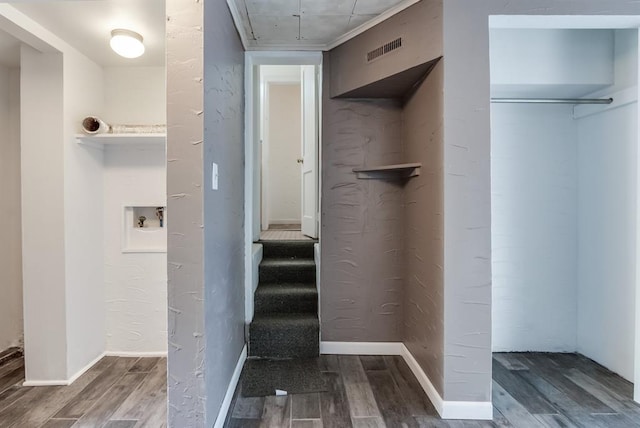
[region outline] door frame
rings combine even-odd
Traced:
[[[319,88],[320,112],[319,116],[318,179],[319,184],[318,197],[318,220],[320,224],[322,179],[321,174],[321,160],[322,86],[322,52],[296,51],[246,51],[245,57],[245,205],[245,323],[250,323],[253,317],[254,304],[253,299],[258,282],[258,273],[257,266],[261,260],[261,245],[253,243],[259,239],[261,226],[261,166],[259,132],[255,131],[259,129],[261,117],[259,110],[260,104],[260,78],[256,65],[315,65],[320,67]]]

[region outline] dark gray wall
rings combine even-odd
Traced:
[[[170,219],[167,224],[168,238],[168,334],[169,338],[168,357],[168,423],[170,427],[203,427],[205,420],[204,399],[206,393],[203,373],[206,344],[204,336],[204,281],[203,258],[204,253],[203,214],[203,161],[202,144],[197,143],[203,141],[203,117],[195,113],[203,110],[203,37],[202,32],[203,14],[203,4],[186,0],[167,0],[167,122],[168,126],[167,147],[167,210]]]
[[[220,2],[196,2],[181,0],[167,0],[167,69],[168,113],[167,168],[168,214],[169,334],[169,427],[194,427],[213,426],[244,343],[243,188],[243,101],[243,51],[226,4]],[[211,161],[219,163],[220,191],[211,191]]]
[[[443,183],[443,81],[444,65],[442,59],[405,105],[403,116],[403,138],[406,162],[418,162],[422,164],[421,175],[408,180],[404,190],[405,222],[405,274],[403,312],[404,327],[403,341],[425,372],[438,392],[443,395],[444,373],[444,283],[443,278],[444,252]]]
[[[331,96],[337,96],[380,80],[415,66],[429,61],[442,55],[442,0],[423,0],[379,24],[344,44],[337,47],[331,51],[331,60],[333,64],[330,76],[331,80]],[[402,48],[399,49],[369,63],[366,60],[366,53],[399,37],[403,38]]]
[[[527,2],[506,2],[502,0],[447,0],[444,4],[444,54],[446,62],[444,78],[444,110],[445,114],[444,177],[445,259],[444,272],[445,294],[445,349],[444,396],[446,400],[487,401],[491,399],[491,327],[490,146],[490,119],[489,40],[488,23],[490,15],[640,15],[640,7],[635,0],[570,0],[559,2],[555,0],[539,0]]]
[[[403,158],[400,102],[392,100],[341,100],[328,98],[330,79],[324,79],[322,163],[322,246],[321,283],[322,341],[400,341],[402,324],[403,212],[403,185],[377,180],[358,180],[352,170],[357,167],[400,163]],[[329,77],[332,64],[329,55],[325,54],[323,75]]]
[[[204,208],[205,324],[207,349],[206,356],[206,424],[211,427],[214,423],[244,344],[244,139],[244,51],[226,3],[222,1],[205,2],[204,24],[205,28],[204,81],[205,96],[204,103]],[[212,162],[218,163],[219,171],[219,190],[212,190],[210,181]]]

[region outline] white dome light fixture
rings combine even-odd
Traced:
[[[133,31],[124,29],[114,29],[111,33],[110,47],[119,55],[126,58],[136,58],[141,56],[145,51],[145,47],[143,43],[143,37],[139,34]]]

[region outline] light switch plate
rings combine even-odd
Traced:
[[[218,190],[218,166],[216,163],[212,163],[212,190]]]

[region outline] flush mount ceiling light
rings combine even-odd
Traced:
[[[116,29],[111,31],[111,37],[110,46],[119,55],[126,58],[136,58],[140,56],[146,51],[143,42],[143,38],[139,33],[124,29]]]

